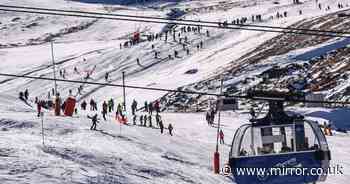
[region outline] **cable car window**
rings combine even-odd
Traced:
[[[312,128],[309,124],[305,123],[304,125],[305,139],[304,146],[298,149],[297,150],[297,151],[312,150],[319,150],[320,148],[319,140],[317,138],[315,134],[313,129]]]
[[[291,126],[279,126],[275,127],[266,127],[260,128],[261,130],[261,135],[260,135],[262,142],[262,144],[257,146],[258,154],[259,155],[271,154],[284,153],[291,152],[294,150],[293,147],[293,127]]]

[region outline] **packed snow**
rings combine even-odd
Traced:
[[[54,87],[53,81],[0,77],[0,165],[0,181],[5,184],[20,183],[172,183],[234,183],[231,178],[213,173],[213,154],[215,150],[217,118],[213,127],[206,124],[204,112],[174,113],[164,111],[161,115],[166,127],[171,123],[174,127],[174,135],[170,136],[167,129],[162,135],[157,127],[150,128],[137,125],[133,125],[130,107],[133,99],[137,100],[140,108],[144,101],[153,101],[165,96],[166,92],[135,89],[126,89],[129,125],[122,125],[115,120],[114,113],[109,113],[105,122],[99,114],[100,122],[97,126],[98,131],[90,131],[91,121],[88,117],[96,112],[82,110],[78,106],[78,114],[71,117],[55,116],[52,110],[45,110],[43,119],[36,116],[35,96],[43,100],[52,99],[48,95]],[[145,35],[161,33],[166,25],[159,24],[130,22],[17,13],[0,11],[0,73],[36,76],[54,78],[50,40],[53,42],[53,55],[58,78],[62,79],[58,71],[66,70],[65,79],[118,84],[122,84],[122,72],[126,72],[126,85],[174,89],[199,82],[219,74],[232,64],[246,67],[241,74],[225,81],[225,85],[235,84],[247,78],[253,78],[276,65],[283,66],[295,63],[302,63],[315,56],[348,45],[348,39],[334,39],[319,45],[292,51],[282,55],[271,57],[256,65],[246,66],[238,60],[266,41],[278,35],[277,33],[236,30],[209,29],[203,28],[201,32],[193,32],[181,33],[181,39],[189,38],[185,47],[189,49],[188,55],[177,37],[175,42],[170,34],[166,43],[164,37],[147,42]],[[144,16],[167,17],[172,9],[177,8],[187,10],[182,19],[210,21],[231,21],[237,18],[248,17],[248,24],[254,24],[286,27],[307,19],[313,19],[347,9],[348,1],[318,0],[323,5],[332,7],[329,11],[319,10],[318,4],[314,0],[304,1],[302,5],[293,5],[289,0],[225,1],[194,0],[190,1],[157,1],[143,2],[139,0],[128,6],[118,3],[101,3],[81,1],[47,0],[3,0],[0,4],[114,13]],[[342,165],[344,175],[329,176],[325,184],[344,184],[350,179],[350,148],[346,145],[350,139],[348,109],[309,108],[296,106],[288,108],[320,123],[331,123],[335,128],[334,136],[327,136],[332,156],[331,165]],[[121,88],[84,84],[80,95],[78,91],[80,84],[57,82],[59,91],[63,99],[67,98],[71,89],[79,104],[84,101],[96,100],[100,109],[103,101],[113,98],[116,103],[121,103],[123,92]],[[219,146],[221,167],[227,163],[231,144],[235,130],[242,125],[250,122],[249,107],[233,112],[223,112],[221,119],[222,129],[225,135],[225,144]],[[136,31],[140,32],[144,41],[138,44],[127,47],[123,46]],[[26,89],[30,91],[29,99],[26,103],[18,98],[18,94]],[[261,14],[265,21],[253,23],[249,21],[252,14]],[[269,17],[286,11],[289,17],[278,19]],[[256,85],[258,80],[239,87],[243,89]],[[345,8],[340,10],[336,7],[339,2],[344,4]],[[109,73],[109,79],[105,80],[105,73]],[[44,130],[44,145],[42,141],[42,130]],[[181,26],[174,28],[180,33]],[[154,57],[155,52],[159,52],[158,58]],[[202,42],[203,48],[196,47]],[[137,115],[146,114],[142,110]],[[176,49],[178,56],[173,56]]]

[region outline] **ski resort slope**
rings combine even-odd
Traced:
[[[45,147],[42,146],[40,118],[35,118],[32,113],[17,112],[13,114],[1,111],[0,123],[1,132],[0,155],[0,181],[5,184],[14,183],[129,183],[137,184],[150,183],[231,183],[227,177],[212,174],[212,156],[215,148],[216,134],[216,129],[206,125],[203,114],[163,114],[165,124],[172,123],[174,127],[174,136],[170,136],[166,129],[162,136],[159,129],[136,126],[120,126],[110,117],[108,121],[102,121],[98,125],[98,131],[89,131],[90,120],[83,116],[70,118],[62,117],[54,117],[48,112],[44,117]],[[223,129],[227,133],[226,144],[221,146],[222,159],[227,161],[230,140],[232,136],[233,128],[239,126],[245,115],[238,119],[232,121],[232,117],[238,116],[233,114],[223,116]]]
[[[20,47],[5,48],[0,50],[1,72],[5,71],[9,73],[24,74],[53,78],[50,44],[40,39],[43,43],[39,45],[27,45],[28,40],[44,37],[53,32],[46,27],[53,25],[60,27],[54,37],[54,57],[57,64],[57,70],[65,69],[67,73],[66,79],[81,80],[89,72],[94,72],[91,76],[93,82],[105,82],[104,77],[105,73],[109,72],[111,77],[110,82],[121,84],[121,72],[126,71],[126,81],[128,85],[150,86],[173,89],[205,79],[225,69],[228,65],[233,63],[239,65],[236,60],[265,41],[277,35],[277,33],[257,32],[234,30],[217,30],[209,29],[211,37],[206,37],[204,28],[201,34],[195,33],[186,34],[189,40],[187,46],[190,50],[189,56],[182,50],[182,46],[170,38],[168,42],[158,40],[151,42],[144,42],[130,48],[119,49],[119,45],[124,43],[128,37],[137,29],[146,33],[156,33],[161,31],[164,25],[157,25],[145,23],[133,23],[118,21],[97,20],[90,25],[74,32],[67,32],[65,28],[71,25],[71,20],[80,25],[92,20],[61,17],[44,16],[36,26],[39,31],[29,30],[39,34],[36,38],[24,31],[16,30],[41,16],[37,15],[4,13],[12,18],[29,16],[25,18],[21,18],[19,22],[9,24],[14,29],[9,31],[3,30],[6,34],[1,39],[5,40],[4,43],[17,43]],[[268,20],[260,24],[265,24],[277,26],[288,26],[300,20],[330,13],[336,10],[326,11],[319,11],[317,7],[313,1],[307,1],[301,6],[287,4],[285,0],[278,5],[274,5],[269,1],[259,1],[255,5],[245,6],[236,1],[237,7],[224,11],[220,7],[214,11],[189,13],[184,16],[185,19],[195,19],[222,21],[245,16],[250,17],[249,12],[261,13],[265,18],[287,10],[291,15],[287,18],[275,20]],[[115,13],[160,16],[166,14],[169,9],[165,4],[164,11],[149,9],[134,8],[119,6],[104,6],[96,4],[88,4],[73,2],[58,3],[58,1],[52,1],[51,3],[41,4],[37,1],[23,1],[19,5],[47,7],[64,8],[100,11],[116,8]],[[5,82],[0,82],[0,91],[9,94],[18,94],[20,90],[28,88],[34,96],[46,97],[48,92],[53,86],[52,82],[17,79],[11,80],[1,77]],[[82,94],[77,100],[95,98],[99,101],[112,97],[117,99],[121,97],[121,90],[98,86],[85,86]],[[163,92],[148,92],[136,90],[128,90],[129,95],[138,100],[154,100],[164,94]],[[76,91],[78,84],[59,83],[58,86],[62,96],[68,95],[68,90]],[[179,52],[179,57],[173,60],[167,60],[168,55],[173,55],[175,49]],[[202,39],[205,48],[199,50],[195,49]],[[199,70],[194,74],[183,74],[192,69]],[[306,12],[301,16],[295,14],[302,8]],[[72,70],[76,66],[81,73],[75,75]],[[160,52],[159,59],[154,59],[154,51]],[[334,1],[319,1],[326,4],[335,5]],[[6,1],[11,5],[16,5],[16,1]],[[191,8],[191,3],[186,1],[185,6]],[[194,7],[198,7],[198,1],[193,1]],[[156,46],[154,50],[150,49],[152,44]],[[5,16],[5,22],[11,19]],[[140,58],[140,65],[135,61]],[[41,27],[41,21],[43,21],[43,27]],[[40,84],[41,88],[36,88]],[[179,7],[183,6],[179,3]],[[177,7],[173,5],[169,7]]]
[[[213,174],[212,167],[216,138],[216,125],[212,127],[205,124],[205,113],[161,113],[165,124],[171,123],[174,127],[174,135],[170,136],[167,130],[161,135],[159,129],[139,126],[139,122],[135,125],[122,125],[116,122],[112,116],[108,116],[108,121],[101,120],[98,126],[98,131],[90,131],[90,120],[86,118],[86,114],[93,114],[93,112],[82,112],[73,118],[52,116],[52,112],[44,112],[44,146],[42,145],[41,122],[40,118],[35,117],[35,111],[30,108],[23,108],[21,101],[14,99],[8,99],[16,101],[16,105],[0,110],[0,139],[0,181],[5,184],[20,183],[126,183],[140,184],[145,183],[182,183],[186,184],[213,183],[233,183],[230,178],[220,175]],[[344,184],[350,177],[350,161],[348,157],[350,150],[346,145],[349,140],[349,134],[338,133],[333,137],[327,137],[332,155],[332,166],[340,165],[344,175],[329,176],[325,184]],[[249,116],[247,112],[240,111],[222,113],[221,122],[223,131],[225,135],[225,144],[219,146],[221,166],[227,162],[230,146],[235,130],[243,124],[248,122]],[[6,103],[5,97],[1,96],[0,103]]]
[[[212,167],[216,138],[216,128],[207,126],[204,113],[161,113],[166,126],[171,122],[174,127],[174,137],[167,134],[161,135],[160,130],[130,125],[121,127],[110,113],[107,121],[102,120],[98,125],[99,131],[89,131],[91,123],[87,116],[95,113],[79,111],[79,115],[72,118],[53,116],[52,112],[44,112],[45,147],[42,146],[41,119],[36,117],[34,98],[47,99],[47,94],[54,86],[53,81],[0,77],[0,165],[0,181],[5,184],[20,183],[164,183],[232,183],[229,178],[213,174]],[[181,45],[170,36],[168,42],[162,40],[146,41],[128,48],[120,48],[136,30],[146,34],[161,32],[165,25],[117,21],[99,20],[1,12],[0,23],[0,73],[6,73],[53,78],[51,47],[49,41],[53,38],[54,59],[57,71],[65,69],[67,80],[83,80],[87,73],[92,73],[88,81],[121,84],[121,73],[126,71],[126,85],[132,85],[175,89],[179,87],[206,79],[223,71],[230,64],[240,65],[238,59],[264,42],[277,35],[277,33],[256,32],[210,29],[210,38],[205,35],[206,28],[200,33],[186,33],[189,40],[187,46],[190,50],[190,56],[184,52]],[[252,13],[269,17],[277,12],[289,11],[289,16],[283,19],[269,20],[259,24],[277,26],[288,26],[304,19],[310,19],[338,11],[335,7],[329,11],[320,11],[313,0],[305,1],[303,5],[292,5],[286,0],[277,5],[268,0],[254,1],[234,1],[229,10],[219,5],[221,1],[183,1],[176,3],[170,3],[166,1],[154,2],[145,6],[140,5],[132,6],[89,4],[59,0],[42,1],[38,0],[3,0],[1,4],[30,6],[104,12],[165,17],[171,8],[183,8],[196,9],[184,15],[184,19],[223,21],[245,16],[249,19]],[[122,89],[114,87],[84,85],[81,96],[77,94],[78,84],[58,82],[58,89],[63,99],[68,96],[68,91],[72,90],[78,101],[96,99],[99,109],[103,101],[112,98],[118,103],[122,102]],[[349,135],[340,133],[333,137],[328,137],[334,165],[338,164],[344,167],[344,176],[330,176],[325,184],[343,184],[350,179],[350,149],[345,145],[349,140]],[[226,113],[222,117],[222,128],[225,134],[225,145],[220,146],[221,165],[227,161],[230,144],[235,130],[244,123],[248,122],[249,117],[246,112]],[[145,101],[152,101],[161,97],[166,92],[127,89],[127,108],[134,98],[139,102],[139,107]],[[19,92],[29,88],[30,96],[29,105],[17,99]],[[292,62],[285,56],[273,58],[266,62],[266,67],[280,61],[284,63]],[[256,67],[246,71],[247,76],[264,71],[264,66]],[[337,2],[333,0],[318,0],[324,4],[328,4],[334,7]],[[172,60],[167,59],[169,54],[174,56],[174,50],[179,51],[179,57]],[[196,46],[203,40],[204,48],[197,50]],[[207,11],[209,6],[218,6],[214,11]],[[194,74],[185,74],[188,70],[199,70]],[[107,71],[110,75],[109,81],[105,81],[104,77]],[[160,52],[158,60],[154,58],[154,51]],[[317,113],[315,118],[328,118]],[[303,15],[298,15],[299,8],[303,10]],[[73,71],[74,66],[78,69],[77,73]],[[135,62],[140,58],[140,63]]]

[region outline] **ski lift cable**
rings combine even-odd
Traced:
[[[242,30],[253,31],[262,32],[281,33],[290,34],[303,35],[316,36],[331,37],[346,38],[350,38],[350,36],[342,35],[329,34],[315,33],[302,32],[278,30],[266,29],[249,28],[237,27],[224,27],[212,25],[205,25],[198,23],[190,23],[178,22],[160,21],[149,19],[150,20],[144,19],[137,19],[113,17],[100,16],[85,14],[79,14],[61,13],[57,12],[41,11],[24,10],[14,9],[8,9],[0,8],[0,11],[4,11],[19,12],[23,13],[42,14],[48,15],[63,16],[78,17],[89,18],[102,19],[115,20],[126,21],[143,22],[161,24],[169,24],[188,26],[198,26],[212,28],[224,29],[237,30]]]
[[[133,15],[119,14],[104,13],[83,11],[71,10],[55,9],[43,8],[33,7],[21,6],[1,5],[0,3],[0,7],[7,8],[25,9],[32,10],[40,10],[44,11],[72,13],[87,14],[93,15],[114,16],[118,17],[137,18],[147,19],[160,20],[173,21],[191,23],[213,24],[217,25],[222,22],[209,21],[193,20],[188,20],[169,18],[156,17],[146,16]],[[350,34],[350,32],[337,31],[329,30],[303,29],[305,28],[282,27],[274,26],[259,25],[251,24],[235,24],[229,23],[227,24],[232,26],[247,27],[263,28],[274,29],[287,30],[298,31],[315,32],[320,33],[341,34]]]
[[[178,90],[161,88],[147,87],[140,86],[126,85],[124,86],[120,84],[104,83],[96,82],[82,81],[74,80],[60,79],[56,79],[57,82],[75,83],[84,84],[94,85],[105,86],[117,87],[124,88],[122,87],[133,89],[137,89],[155,91],[159,91],[177,93],[191,94],[204,95],[222,97],[232,98],[243,99],[247,99],[259,101],[281,101],[286,102],[307,103],[314,103],[335,104],[350,105],[350,102],[337,101],[333,101],[311,100],[304,100],[300,99],[300,100],[297,99],[279,98],[257,97],[252,95],[236,95],[220,94],[214,93],[200,92],[192,91]],[[39,77],[24,75],[23,75],[0,73],[0,77],[1,76],[7,77],[22,78],[39,80],[54,81],[56,80],[53,78]]]

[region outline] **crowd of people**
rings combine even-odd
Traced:
[[[169,41],[169,37],[172,37],[172,41],[180,46],[183,49],[175,49],[172,51],[166,51],[169,52],[163,55],[167,56],[164,58],[160,58],[161,54],[164,54],[158,49],[156,48],[154,44],[151,45],[151,49],[153,50],[155,60],[156,59],[165,59],[172,60],[176,58],[181,58],[180,53],[180,51],[183,51],[187,56],[191,54],[191,47],[197,48],[197,51],[204,48],[204,41],[200,39],[199,43],[192,45],[189,40],[188,34],[191,33],[201,34],[202,27],[198,26],[183,26],[179,27],[179,28],[174,26],[163,32],[147,35],[147,41],[151,42],[157,40],[163,40],[167,43]],[[136,58],[136,62],[138,66],[143,66],[141,61],[140,58]],[[206,30],[206,33],[202,33],[204,34],[208,37],[210,37],[210,33],[209,30]],[[120,49],[126,48],[121,45],[120,43]]]

